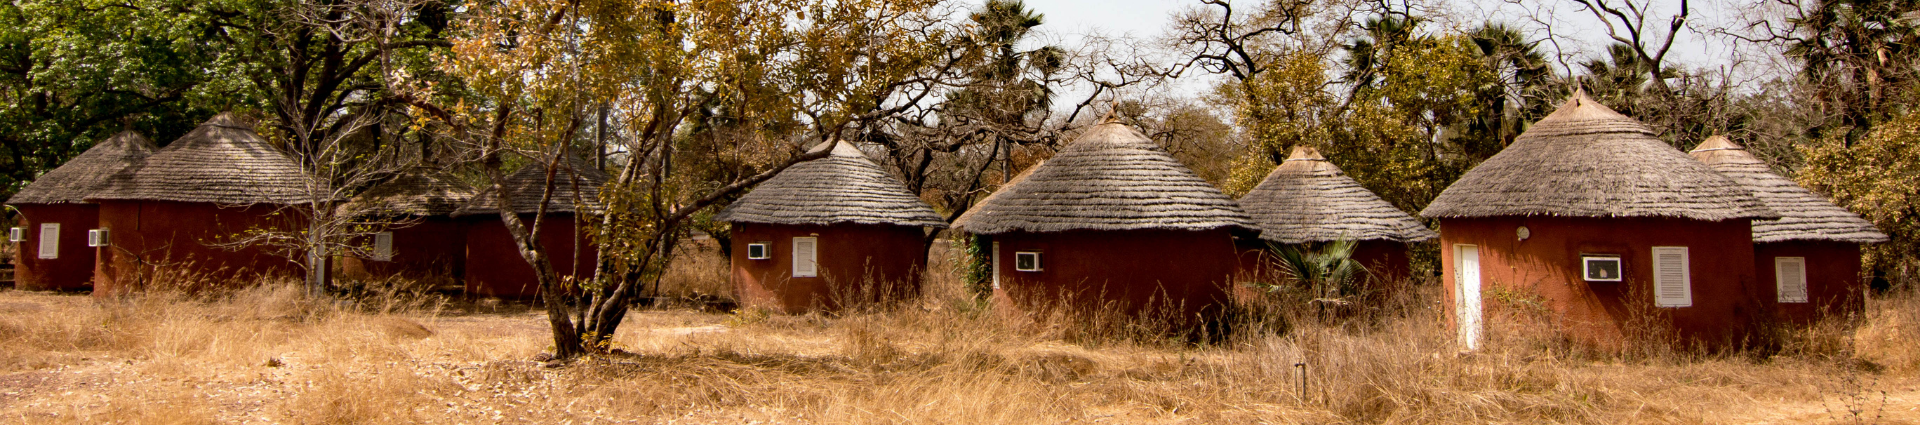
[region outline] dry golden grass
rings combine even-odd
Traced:
[[[0,293],[0,422],[43,423],[602,423],[606,422],[681,423],[1459,423],[1689,423],[1864,422],[1912,423],[1920,417],[1915,375],[1920,369],[1920,298],[1906,293],[1872,301],[1863,324],[1850,330],[1837,324],[1795,333],[1779,353],[1601,355],[1557,349],[1548,336],[1509,332],[1474,354],[1457,354],[1431,303],[1418,303],[1363,323],[1321,324],[1299,318],[1286,335],[1247,331],[1209,346],[1137,338],[1089,336],[1009,321],[970,303],[951,274],[936,266],[923,301],[882,311],[823,315],[712,314],[683,309],[636,311],[614,341],[624,353],[553,368],[531,360],[549,346],[539,311],[511,306],[475,313],[476,308],[391,296],[317,305],[303,301],[292,287],[280,283],[214,297],[153,293],[122,300],[14,291]],[[688,269],[684,276],[712,276],[725,271]]]

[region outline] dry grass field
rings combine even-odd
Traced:
[[[277,284],[215,297],[154,293],[126,300],[16,291],[0,291],[0,423],[1140,423],[1920,423],[1920,299],[1906,294],[1873,301],[1863,325],[1850,329],[1836,324],[1791,333],[1776,351],[1719,354],[1654,351],[1606,355],[1569,350],[1535,329],[1496,329],[1486,350],[1457,354],[1431,306],[1419,305],[1361,323],[1324,325],[1301,319],[1285,334],[1247,331],[1211,346],[1081,333],[1011,321],[971,306],[951,277],[936,272],[925,301],[881,311],[828,316],[703,313],[692,309],[636,310],[615,340],[623,354],[552,367],[534,360],[549,345],[539,312],[521,306],[390,296],[318,305],[305,303],[292,288]],[[672,275],[666,293],[724,293],[724,259],[693,253]]]

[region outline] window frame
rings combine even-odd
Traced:
[[[1671,308],[1693,307],[1693,295],[1691,289],[1691,274],[1690,255],[1688,247],[1682,246],[1655,246],[1650,250],[1653,257],[1654,285],[1654,299],[1656,307]],[[1662,260],[1662,255],[1679,255],[1679,282],[1673,282],[1667,278],[1668,271]],[[1677,294],[1669,294],[1667,290],[1669,285],[1679,284]]]
[[[393,243],[393,236],[392,232],[377,232],[373,234],[373,245],[370,250],[370,259],[376,261],[392,261],[394,256]]]
[[[796,278],[805,277],[819,277],[819,245],[817,237],[793,237],[792,242],[792,257],[791,276]],[[802,242],[806,243],[808,248],[804,250],[800,249]],[[802,258],[802,254],[808,254],[810,258]]]
[[[17,226],[9,228],[9,234],[8,241],[18,243],[27,241],[27,228]]]
[[[1810,298],[1805,257],[1775,257],[1774,268],[1776,283],[1776,297],[1778,303],[1808,303]],[[1785,264],[1795,264],[1799,267],[1798,280],[1799,298],[1789,298],[1786,290],[1789,285],[1782,270]]]
[[[1591,254],[1584,254],[1581,256],[1583,280],[1590,282],[1599,282],[1614,283],[1623,281],[1625,272],[1623,258],[1617,255]],[[1611,261],[1617,274],[1610,278],[1594,278],[1592,272],[1592,266],[1595,261]]]
[[[1015,271],[1026,272],[1040,272],[1044,271],[1042,251],[1016,251],[1014,255],[1014,267]],[[1023,268],[1021,265],[1021,256],[1030,256],[1032,259],[1032,268]]]
[[[100,229],[90,229],[88,235],[88,246],[95,248],[111,246],[110,237],[110,233],[108,229],[102,228]]]
[[[37,259],[50,260],[59,258],[60,243],[59,240],[61,228],[61,223],[42,223],[39,230],[37,248]]]
[[[760,241],[758,242],[752,242],[747,244],[747,248],[745,254],[746,259],[753,260],[767,260],[771,259],[771,241]],[[759,249],[759,256],[754,254],[755,249]]]

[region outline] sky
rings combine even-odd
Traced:
[[[1550,32],[1555,40],[1541,45],[1546,52],[1564,51],[1567,57],[1555,64],[1565,74],[1567,65],[1577,66],[1578,61],[1592,57],[1611,42],[1599,20],[1570,1],[1525,1],[1515,4],[1502,0],[1436,0],[1426,2],[1439,17],[1436,23],[1443,26],[1475,26],[1489,18],[1519,27],[1534,38],[1546,38]],[[1025,0],[1028,8],[1045,15],[1040,42],[1071,47],[1086,35],[1127,36],[1148,41],[1164,33],[1173,13],[1200,4],[1192,0]],[[1742,7],[1738,0],[1692,0],[1689,21],[1696,30],[1683,30],[1669,56],[1669,63],[1691,69],[1715,69],[1753,76],[1765,72],[1756,65],[1738,60],[1737,55],[1721,37],[1702,34],[1702,30],[1736,20]],[[1210,85],[1211,76],[1185,78],[1174,86],[1176,92],[1194,95]],[[1667,0],[1640,0],[1651,4],[1661,22],[1671,15],[1678,2]]]

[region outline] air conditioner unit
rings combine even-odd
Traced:
[[[25,228],[21,227],[13,227],[9,229],[9,234],[8,241],[13,242],[24,242],[26,239],[26,235]]]
[[[110,246],[109,233],[108,229],[94,229],[88,231],[88,247],[106,247]]]

